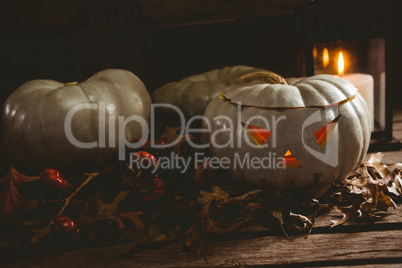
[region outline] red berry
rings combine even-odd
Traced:
[[[144,181],[141,186],[141,194],[140,196],[143,201],[148,202],[155,200],[156,200],[160,197],[165,194],[165,190],[166,186],[165,182],[159,178],[154,178],[151,183]]]
[[[40,176],[43,180],[43,177],[48,176],[46,175],[52,174],[62,177],[63,177],[59,171],[54,169],[48,168],[44,170],[43,170]]]
[[[159,164],[157,161],[157,159],[151,154],[145,151],[140,151],[131,155],[132,162],[133,166],[133,168],[136,167],[139,169],[152,169],[156,168]]]
[[[45,186],[50,188],[61,189],[72,187],[72,185],[68,183],[66,179],[62,176],[60,172],[54,169],[46,169],[41,173],[40,177]]]
[[[147,138],[146,140],[142,142],[142,144],[140,148],[145,149],[150,147],[150,142]],[[132,141],[130,142],[135,144],[140,142],[142,140],[139,138],[134,138],[131,140]]]
[[[64,215],[60,215],[53,219],[50,224],[51,229],[60,235],[63,236],[70,238],[72,240],[74,240],[77,236],[79,232],[79,229],[75,222],[70,218],[69,217]]]
[[[164,137],[162,137],[154,141],[154,145],[159,145],[163,146],[163,148],[167,147],[167,146],[169,143],[168,139]]]
[[[166,185],[164,181],[159,178],[155,178],[152,180],[153,184],[153,188],[156,189],[164,188]]]

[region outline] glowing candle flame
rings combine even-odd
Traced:
[[[338,62],[338,74],[341,78],[343,76],[344,72],[344,60],[343,53],[341,52],[339,53]]]
[[[323,53],[323,66],[326,67],[328,66],[329,62],[329,53],[327,48],[324,48]]]

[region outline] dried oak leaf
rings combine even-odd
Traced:
[[[191,134],[189,135],[185,135],[177,134],[177,131],[179,131],[181,127],[176,127],[174,128],[170,127],[166,127],[164,132],[161,136],[160,138],[166,138],[169,143],[175,143],[175,145],[173,145],[173,150],[175,155],[180,155],[180,148],[181,144],[191,139],[196,139]]]
[[[387,195],[383,193],[388,191],[387,183],[383,174],[374,167],[370,166],[363,165],[359,170],[361,175],[360,179],[356,179],[349,182],[349,188],[352,193],[362,194],[366,200],[364,209],[362,208],[363,213],[367,211],[372,214],[378,211],[386,211],[390,207],[396,208],[396,206],[392,199]]]
[[[144,221],[138,216],[144,213],[141,211],[131,211],[129,212],[123,212],[119,214],[119,217],[123,219],[127,219],[131,221],[134,225],[137,231],[138,230],[145,230],[145,226]]]
[[[170,240],[170,238],[166,236],[163,232],[161,227],[161,223],[159,223],[152,225],[148,226],[148,238],[150,241],[159,242],[166,242]]]
[[[208,162],[210,161],[206,161],[205,163],[199,165],[196,169],[193,177],[194,181],[203,186],[205,186],[205,170],[207,167],[207,171],[206,172],[208,180],[211,181],[213,180],[213,171],[210,163]]]
[[[332,209],[342,212],[343,215],[341,219],[337,221],[333,221],[331,228],[344,223],[350,218],[357,217],[372,218],[384,213],[391,207],[397,208],[391,197],[385,194],[388,190],[384,176],[384,172],[379,171],[376,167],[381,168],[382,164],[378,162],[380,158],[378,154],[376,154],[370,158],[369,164],[373,166],[367,166],[367,164],[363,164],[358,170],[358,175],[349,178],[345,180],[345,189],[339,192],[339,201],[348,204],[344,206],[342,205],[333,206]]]
[[[202,196],[197,198],[197,201],[201,204],[209,204],[214,200],[219,203],[228,199],[229,199],[229,194],[221,189],[219,186],[213,185],[211,188],[212,192],[208,192],[206,191],[200,190],[200,192]]]
[[[296,214],[289,211],[289,214],[292,219],[292,224],[290,228],[294,229],[300,232],[301,232],[309,228],[312,228],[313,224],[309,218],[305,216],[300,214]]]
[[[0,219],[6,216],[15,209],[24,209],[28,210],[35,209],[38,204],[38,200],[30,200],[26,199],[20,195],[18,191],[18,187],[21,183],[39,181],[41,177],[37,176],[33,177],[23,175],[17,171],[12,167],[8,173],[0,182],[1,183],[6,183],[5,191],[1,194],[0,199]]]
[[[387,186],[389,192],[394,194],[397,196],[402,196],[402,177],[401,170],[398,170],[398,172],[394,174],[393,183],[390,184],[392,185]]]
[[[106,203],[100,199],[96,201],[98,211],[96,217],[96,218],[100,219],[102,218],[106,218],[116,214],[119,205],[121,201],[125,199],[131,192],[132,191],[129,190],[125,191],[121,191],[112,202]]]
[[[332,220],[330,221],[334,223],[329,227],[332,228],[339,225],[340,225],[344,223],[348,220],[360,214],[360,210],[361,206],[366,200],[362,194],[351,194],[348,199],[348,203],[351,205],[345,206],[334,206],[330,208],[333,210],[338,211],[342,213],[342,218],[339,220]]]
[[[385,186],[376,185],[376,190],[373,197],[372,197],[366,202],[362,204],[361,210],[363,214],[369,218],[377,217],[377,215],[387,211],[390,207],[396,208],[397,207],[393,200],[392,200],[390,196],[386,195],[385,195],[383,191],[386,190]]]
[[[384,154],[380,153],[372,154],[369,159],[365,165],[374,167],[378,174],[382,177],[381,182],[386,185],[389,192],[394,194],[397,196],[402,196],[402,178],[401,174],[402,168],[402,163],[396,163],[391,165],[387,165],[381,162]]]
[[[280,226],[285,235],[288,236],[286,232],[283,227],[285,222],[284,223],[283,215],[281,211],[277,209],[273,209],[275,210],[270,210],[271,215],[277,219],[278,219],[278,220],[280,224]]]

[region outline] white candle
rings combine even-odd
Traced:
[[[374,81],[372,76],[368,74],[357,73],[354,73],[350,74],[346,74],[341,77],[355,85],[359,92],[366,101],[367,102],[371,118],[370,123],[370,128],[372,132],[374,129]]]

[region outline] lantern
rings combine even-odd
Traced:
[[[300,9],[298,13],[299,23],[303,28],[299,30],[302,49],[301,74],[308,76],[316,74],[329,74],[338,75],[353,83],[368,103],[371,116],[370,122],[371,138],[370,151],[391,150],[401,148],[401,143],[392,137],[393,110],[392,105],[392,52],[391,48],[392,40],[392,14],[393,2],[389,0],[383,1],[369,0],[371,1],[347,1],[340,3],[312,3]],[[338,68],[338,64],[341,59],[344,67],[342,71]]]

